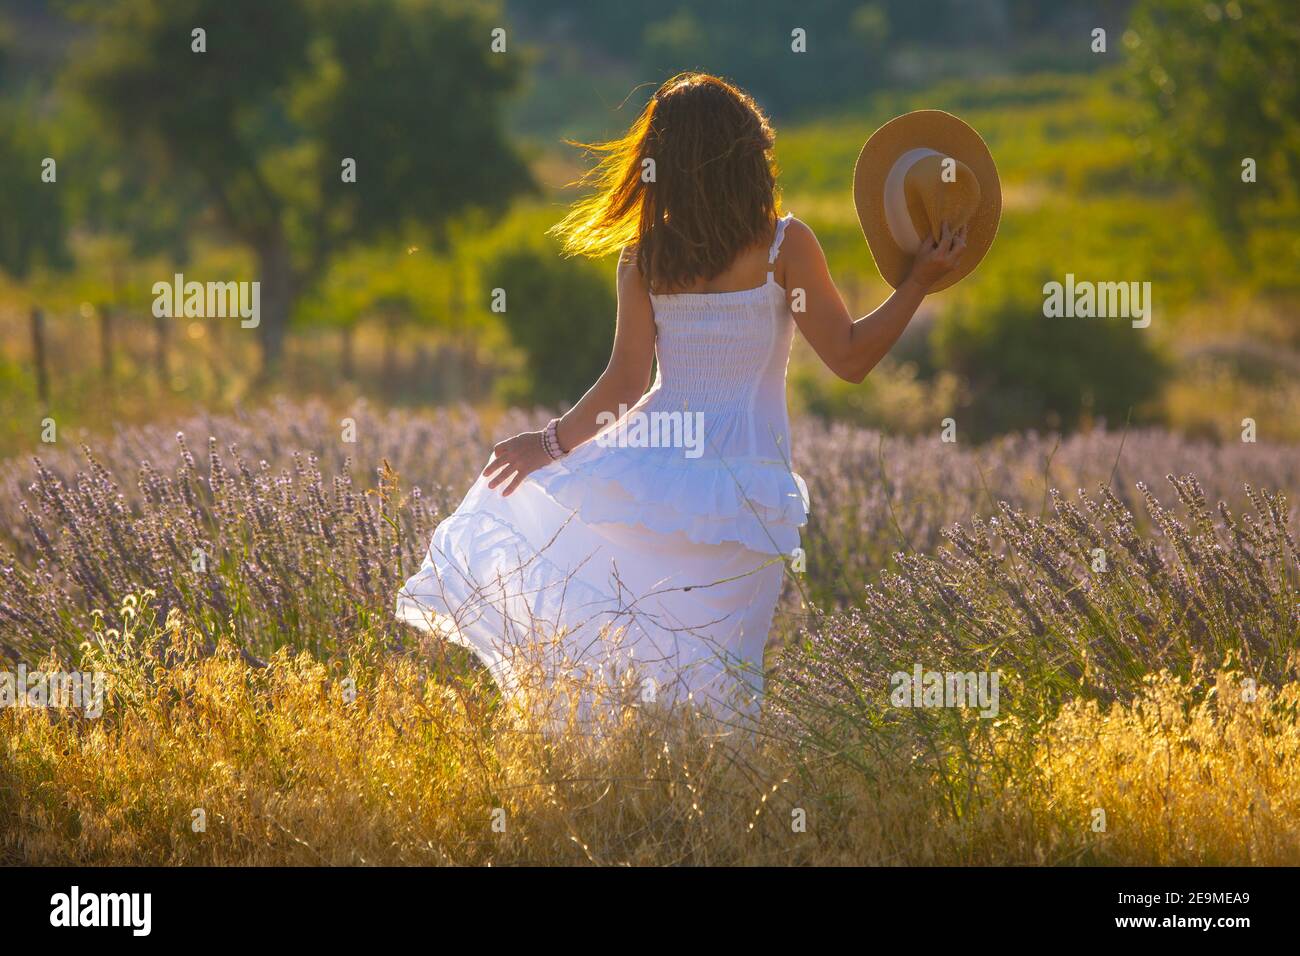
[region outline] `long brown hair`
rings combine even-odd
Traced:
[[[740,251],[768,240],[774,228],[778,205],[773,155],[774,133],[765,114],[750,95],[729,82],[708,74],[688,71],[663,83],[622,138],[598,144],[574,144],[602,157],[580,183],[596,188],[550,231],[561,238],[566,254],[600,257],[627,247],[635,256],[643,274],[654,291],[681,289],[696,279],[711,279],[729,266]]]

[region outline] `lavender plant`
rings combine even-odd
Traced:
[[[92,636],[90,610],[100,610],[111,619],[122,595],[147,588],[157,591],[161,614],[178,607],[207,637],[228,623],[248,654],[259,655],[285,644],[329,655],[366,628],[395,636],[389,608],[403,569],[416,564],[450,489],[439,483],[440,471],[426,467],[433,505],[417,486],[398,498],[396,473],[384,454],[405,465],[412,449],[439,448],[439,455],[422,452],[422,465],[439,464],[446,475],[479,460],[477,421],[455,413],[398,424],[360,409],[352,412],[356,443],[339,442],[340,430],[322,406],[261,411],[243,420],[200,420],[173,434],[169,452],[161,428],[119,432],[103,460],[85,447],[79,468],[66,451],[33,461],[30,474],[19,479],[9,465],[2,509],[12,531],[0,570],[4,585],[0,606],[0,647],[11,657],[54,649],[67,652]],[[185,432],[210,433],[203,457],[193,453]],[[368,463],[370,478],[354,478],[354,454]]]
[[[862,766],[878,765],[857,755],[886,746],[923,760],[938,772],[951,759],[977,764],[991,758],[986,746],[990,724],[968,710],[941,707],[913,710],[891,703],[889,675],[922,666],[927,672],[1000,674],[1002,718],[1020,720],[1028,733],[1067,700],[1132,701],[1157,670],[1187,679],[1205,662],[1259,683],[1279,684],[1294,676],[1300,642],[1300,555],[1284,495],[1245,487],[1254,514],[1237,515],[1223,502],[1213,512],[1197,478],[1169,476],[1183,516],[1162,504],[1143,482],[1136,489],[1154,536],[1145,534],[1129,507],[1107,486],[1074,502],[1052,491],[1052,516],[1038,519],[1001,501],[996,516],[945,530],[946,546],[933,554],[898,553],[894,569],[866,588],[863,605],[845,613],[819,616],[784,656],[770,695],[774,724],[821,756]],[[971,794],[952,794],[954,811]]]
[[[1078,432],[1067,437],[1030,433],[1004,435],[983,445],[941,442],[938,437],[888,438],[877,431],[804,419],[794,427],[795,466],[808,482],[813,509],[804,544],[808,554],[807,590],[816,605],[827,608],[862,603],[862,586],[884,568],[893,567],[895,552],[931,552],[943,543],[945,529],[976,516],[995,517],[1000,501],[1033,516],[1047,513],[1050,489],[1106,486],[1135,516],[1141,533],[1150,530],[1137,483],[1156,486],[1167,473],[1199,475],[1208,497],[1239,510],[1249,506],[1244,484],[1277,489],[1300,488],[1300,447],[1277,444],[1216,443],[1191,439],[1159,429]],[[1292,516],[1291,532],[1299,530]]]

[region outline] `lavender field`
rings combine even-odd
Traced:
[[[0,465],[0,526],[6,529],[4,648],[10,653],[53,646],[69,652],[90,635],[89,609],[112,609],[123,594],[150,587],[159,592],[162,611],[178,606],[203,629],[233,620],[240,645],[257,653],[284,646],[322,653],[345,649],[350,636],[375,627],[395,639],[399,633],[386,612],[404,571],[417,565],[439,516],[453,509],[489,455],[494,436],[537,425],[547,414],[515,411],[488,426],[470,409],[421,414],[355,408],[339,414],[320,404],[283,405],[237,417],[198,417],[176,425],[129,428],[79,449],[70,438]],[[1290,445],[1197,443],[1157,429],[1055,436],[1013,435],[973,448],[928,437],[895,439],[867,430],[803,420],[794,428],[795,468],[808,482],[813,509],[804,537],[807,567],[786,590],[791,613],[804,601],[825,611],[860,605],[881,572],[900,568],[900,556],[933,554],[954,525],[1005,514],[1006,505],[1029,520],[1053,515],[1080,490],[1092,495],[1107,486],[1106,512],[1131,511],[1138,532],[1157,532],[1152,549],[1177,550],[1148,508],[1153,498],[1178,511],[1178,496],[1167,476],[1195,475],[1211,508],[1221,500],[1237,515],[1254,509],[1247,486],[1261,492],[1294,490],[1300,470],[1300,449]],[[206,571],[194,571],[195,549],[201,550]],[[1294,536],[1295,517],[1283,525]]]
[[[0,855],[26,861],[175,862],[943,862],[1300,862],[1300,731],[1297,726],[1300,571],[1297,520],[1286,504],[1300,474],[1300,447],[1201,443],[1156,430],[1010,436],[975,447],[798,421],[794,467],[808,480],[814,516],[805,532],[806,567],[792,565],[769,651],[769,705],[748,744],[722,744],[704,724],[625,714],[608,734],[555,740],[519,724],[470,670],[446,670],[444,657],[391,619],[394,591],[420,558],[438,518],[456,505],[498,436],[545,419],[545,413],[512,412],[489,423],[469,408],[425,414],[289,403],[244,414],[122,430],[77,449],[69,438],[1,466],[0,650],[12,663],[48,661],[107,670],[113,680],[104,720],[55,720],[18,709],[1,712]],[[1001,713],[991,721],[962,710],[905,710],[890,706],[888,675],[917,665],[947,671],[1001,672]],[[486,845],[477,835],[487,812],[508,802],[527,835]],[[221,837],[195,843],[182,825],[192,806],[221,805]],[[819,813],[819,836],[792,847],[786,805]],[[1149,769],[1154,759],[1189,768],[1176,786]],[[341,706],[330,690],[346,674],[358,696]],[[1096,806],[1109,807],[1111,830],[1089,827]]]

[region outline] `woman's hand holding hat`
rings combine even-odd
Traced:
[[[966,246],[967,226],[963,226],[955,231],[950,229],[948,223],[944,221],[939,238],[927,236],[923,239],[914,259],[906,281],[916,284],[926,293],[956,267]]]

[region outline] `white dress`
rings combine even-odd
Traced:
[[[598,675],[598,681],[632,686],[641,699],[706,706],[717,716],[756,711],[763,680],[763,653],[788,559],[798,547],[808,508],[806,484],[791,469],[785,384],[794,325],[784,290],[771,275],[789,215],[778,220],[763,286],[727,293],[651,295],[656,327],[657,380],[625,416],[564,458],[529,475],[508,499],[479,478],[456,511],[439,524],[422,565],[397,595],[397,617],[469,647],[507,692],[519,690],[523,673],[554,681],[559,673]]]

